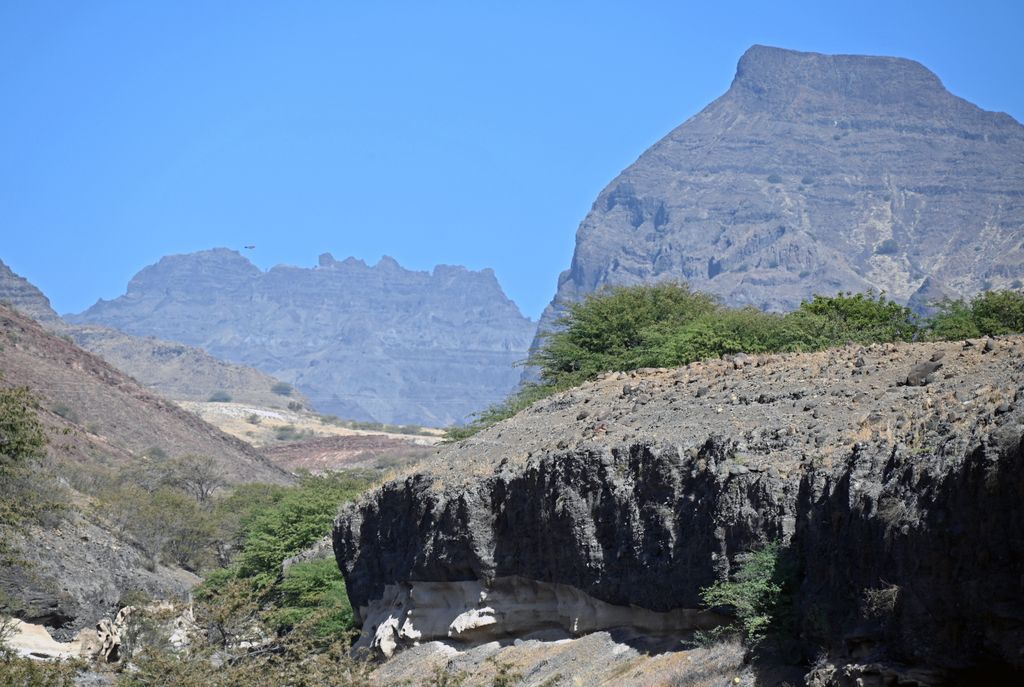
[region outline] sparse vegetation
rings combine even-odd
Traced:
[[[843,293],[830,297],[816,296],[789,314],[766,313],[754,308],[728,308],[711,295],[690,290],[685,284],[667,283],[605,289],[569,306],[565,315],[557,321],[557,330],[546,335],[541,346],[526,362],[540,371],[541,382],[527,385],[504,402],[481,412],[470,425],[449,429],[447,440],[459,440],[512,415],[540,399],[593,378],[602,373],[648,367],[671,367],[730,354],[817,350],[850,342],[863,343],[913,340],[921,328],[915,315],[908,309],[876,293],[853,294]]]
[[[226,403],[232,401],[232,396],[224,390],[219,390],[214,392],[209,396],[208,401],[211,402]]]
[[[412,424],[404,425],[365,421],[344,420],[334,415],[318,415],[319,421],[323,424],[328,424],[344,428],[374,432],[432,436],[434,432],[419,425]]]
[[[754,308],[728,308],[711,295],[692,291],[685,284],[665,283],[605,289],[567,307],[567,313],[557,321],[557,329],[545,336],[542,344],[526,362],[539,370],[541,382],[527,384],[503,402],[480,412],[469,425],[449,428],[445,440],[458,441],[511,416],[539,400],[608,372],[650,367],[672,367],[733,354],[814,351],[850,343],[864,344],[953,339],[1024,332],[1024,294],[1013,291],[984,292],[968,303],[959,300],[939,303],[939,313],[925,321],[906,307],[886,298],[884,293],[840,293],[835,296],[815,296],[787,314],[766,313]]]
[[[45,454],[47,440],[43,427],[37,415],[38,401],[27,387],[0,387],[0,563],[9,558],[13,551],[10,536],[39,519],[44,514],[58,509],[61,490],[41,469]]]

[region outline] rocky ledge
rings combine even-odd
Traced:
[[[1024,338],[1005,338],[970,342],[857,346],[810,354],[743,356],[672,369],[616,373],[547,400],[471,439],[444,448],[411,473],[384,485],[341,513],[334,524],[334,550],[363,630],[360,644],[385,653],[435,639],[461,649],[492,640],[552,632],[563,637],[619,627],[643,635],[681,636],[723,620],[700,606],[699,590],[733,572],[738,555],[770,541],[784,541],[796,562],[797,641],[810,658],[824,646],[834,661],[815,672],[816,684],[842,684],[869,676],[925,674],[936,684],[979,668],[1024,669],[1024,508],[1023,412]]]

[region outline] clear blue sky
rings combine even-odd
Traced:
[[[494,268],[507,293],[534,319],[554,293],[558,272],[569,265],[576,227],[603,186],[651,144],[727,89],[738,57],[754,42],[817,52],[899,55],[924,62],[955,93],[982,106],[1024,119],[1023,2],[763,2],[739,3],[371,2],[136,2],[4,0],[0,13],[0,258],[46,291],[59,312],[80,311],[100,297],[117,297],[135,272],[163,255],[220,246],[257,245],[249,257],[264,269],[279,263],[312,266],[321,251],[373,261],[387,253],[409,268],[428,269],[438,263]]]

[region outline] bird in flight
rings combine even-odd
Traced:
[[[257,246],[253,245],[247,245],[243,247],[248,250],[253,250]]]

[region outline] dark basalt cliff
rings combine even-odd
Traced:
[[[813,294],[876,288],[905,303],[924,285],[928,293],[970,295],[986,287],[1008,288],[1024,276],[1024,128],[1007,114],[987,112],[949,93],[934,74],[917,62],[895,58],[803,53],[755,45],[741,57],[730,90],[646,151],[603,190],[579,227],[571,267],[560,276],[556,297],[541,321],[541,332],[552,325],[561,303],[577,300],[602,286],[683,279],[696,289],[721,295],[729,304],[788,311]]]
[[[449,424],[500,400],[517,384],[519,373],[512,365],[525,357],[535,327],[504,294],[491,270],[475,272],[460,267],[438,266],[430,273],[405,270],[389,257],[372,266],[351,258],[338,262],[325,253],[315,269],[279,266],[264,273],[235,251],[218,249],[168,257],[136,274],[123,297],[101,302],[68,321],[101,324],[133,334],[158,337],[201,347],[216,357],[249,365],[294,384],[320,411],[350,418],[440,426]]]
[[[1023,405],[1024,339],[1008,338],[970,343],[887,345],[698,363],[681,369],[616,373],[546,400],[467,441],[445,448],[410,475],[384,485],[339,515],[334,528],[334,549],[363,628],[362,644],[391,655],[396,649],[436,638],[460,646],[554,629],[576,635],[611,628],[682,637],[723,620],[700,606],[699,589],[734,572],[738,555],[771,540],[785,542],[795,565],[796,642],[812,657],[823,646],[841,668],[820,667],[815,684],[846,685],[848,677],[926,675],[937,685],[977,668],[1024,669],[1019,647],[1024,645],[1024,512]]]

